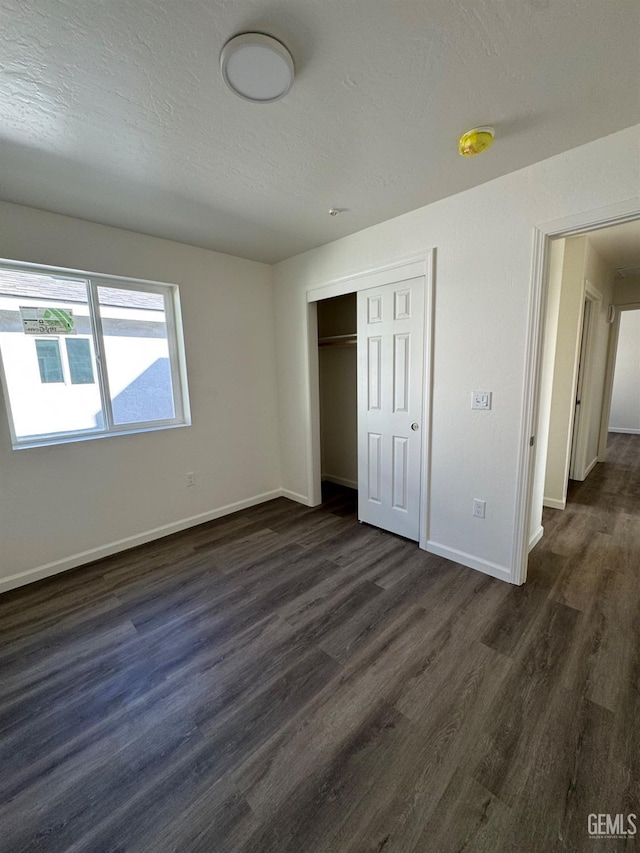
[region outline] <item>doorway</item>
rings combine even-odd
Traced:
[[[317,307],[320,435],[321,455],[321,476],[323,487],[328,483],[358,490],[357,405],[357,323],[356,311],[357,297],[356,292],[319,301]]]
[[[640,305],[632,303],[619,306],[612,334],[612,367],[611,400],[609,408],[608,431],[613,434],[640,435]],[[640,281],[640,266],[636,280]]]
[[[582,217],[535,232],[534,290],[538,287],[539,306],[529,317],[537,327],[533,330],[529,348],[531,405],[527,444],[534,451],[523,452],[521,485],[525,492],[526,522],[517,532],[515,565],[520,583],[524,582],[529,551],[545,533],[541,523],[543,506],[564,510],[569,475],[583,481],[599,462],[605,462],[614,360],[617,318],[626,303],[640,301],[640,211],[636,207],[609,219]],[[571,295],[573,315],[569,322],[563,312],[569,291],[560,287],[567,250],[581,262]],[[563,420],[562,452],[553,456],[551,445],[555,434],[551,400],[558,390],[558,376],[564,371],[565,380],[563,407],[555,407],[557,427],[559,411]],[[551,496],[547,488],[549,474],[555,474],[557,483],[563,491]],[[592,271],[594,254],[600,257],[597,274]],[[563,333],[566,345],[563,355],[558,343]],[[582,363],[582,384],[578,395],[579,367]],[[621,279],[625,270],[632,280],[625,284]]]

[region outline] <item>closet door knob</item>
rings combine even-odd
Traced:
[[[417,431],[419,428],[419,424],[416,422],[415,422],[411,424],[411,428],[413,431]]]

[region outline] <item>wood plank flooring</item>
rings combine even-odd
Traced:
[[[419,550],[413,543],[356,523],[354,493],[334,488],[321,508],[311,509],[279,499],[0,597],[0,851],[114,851],[233,853],[394,853],[612,851],[635,849],[633,839],[593,840],[587,834],[588,813],[640,813],[640,436],[611,435],[608,462],[597,467],[585,483],[572,485],[566,511],[545,511],[545,537],[531,555],[528,584],[518,589]]]

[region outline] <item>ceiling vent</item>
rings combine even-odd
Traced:
[[[617,269],[615,274],[617,278],[624,278],[640,276],[640,265],[639,265]]]

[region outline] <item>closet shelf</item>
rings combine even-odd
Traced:
[[[337,335],[322,337],[318,338],[318,343],[319,347],[332,346],[338,346],[353,345],[357,344],[357,334],[348,334],[346,335]]]

